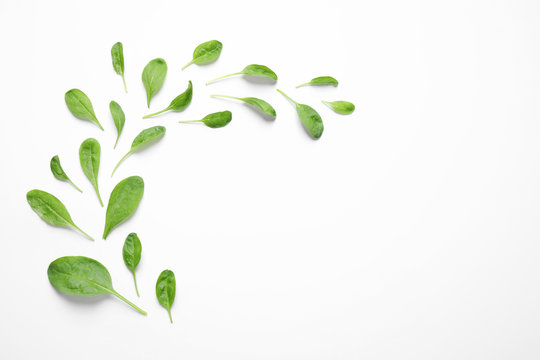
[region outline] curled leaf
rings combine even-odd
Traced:
[[[322,77],[317,77],[308,82],[298,85],[297,88],[304,86],[310,85],[315,86],[336,86],[338,85],[338,81],[334,78],[329,76],[320,76]]]
[[[117,135],[115,143],[113,148],[116,148],[119,138],[120,135],[123,129],[125,122],[125,115],[120,105],[114,101],[111,101],[109,105],[112,118],[114,123],[117,130]]]
[[[125,240],[122,251],[123,257],[125,263],[128,268],[132,273],[137,296],[139,296],[139,293],[135,274],[135,270],[141,259],[142,247],[140,240],[136,233],[130,233]]]
[[[170,319],[171,324],[173,322],[171,314],[171,308],[173,304],[175,298],[176,288],[176,282],[174,274],[171,270],[164,270],[159,276],[156,285],[156,295],[159,302],[167,311]]]
[[[216,78],[207,82],[206,85],[208,85],[218,80],[237,75],[244,75],[262,77],[271,79],[276,81],[278,78],[274,71],[264,65],[252,64],[245,67],[242,71],[233,73]]]
[[[277,89],[277,91],[283,95],[289,100],[295,104],[298,116],[306,129],[314,139],[320,138],[323,132],[324,128],[323,124],[322,119],[318,113],[311,107],[307,105],[298,103],[285,94],[281,90]]]
[[[173,99],[168,107],[162,110],[155,113],[144,116],[143,115],[143,119],[151,117],[162,113],[168,111],[182,111],[191,103],[193,92],[192,82],[190,80],[187,88],[184,92]]]
[[[90,181],[94,188],[99,200],[102,207],[103,205],[99,191],[98,182],[98,177],[100,162],[100,158],[101,148],[99,143],[96,139],[91,138],[84,140],[79,149],[79,154],[80,164],[83,171],[86,176]]]
[[[113,67],[116,73],[122,77],[123,82],[125,90],[126,94],[127,93],[127,89],[124,74],[124,65],[123,46],[121,42],[117,42],[112,46],[111,51],[112,61]]]
[[[264,100],[252,97],[243,97],[243,98],[231,96],[223,95],[211,95],[211,97],[217,97],[233,99],[241,101],[258,109],[265,114],[268,115],[274,119],[276,118],[276,112],[274,108],[268,103]]]
[[[189,120],[179,121],[180,123],[201,122],[207,126],[211,128],[218,128],[223,127],[230,123],[232,119],[232,113],[229,111],[219,112],[213,113],[206,115],[203,119],[199,120]]]
[[[217,60],[221,52],[223,47],[222,43],[216,40],[212,40],[203,43],[197,46],[194,51],[192,60],[184,66],[182,67],[182,71],[191,64],[195,64],[202,65],[211,63]]]
[[[327,105],[337,113],[341,114],[346,115],[350,114],[354,112],[355,108],[354,104],[351,103],[346,101],[336,101],[330,102],[322,100],[323,103]]]
[[[51,157],[50,165],[51,171],[56,179],[63,181],[67,181],[68,182],[75,187],[78,191],[82,193],[82,190],[73,183],[62,168],[58,155],[55,155],[52,159]]]

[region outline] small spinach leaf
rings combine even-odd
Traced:
[[[307,105],[298,103],[285,94],[281,90],[277,89],[277,91],[283,95],[289,100],[295,104],[297,113],[304,126],[313,138],[316,139],[320,138],[323,132],[324,128],[323,124],[322,119],[318,113],[311,107]]]
[[[176,288],[176,282],[174,274],[171,270],[164,270],[159,276],[156,285],[156,295],[159,302],[163,307],[167,310],[171,324],[173,322],[171,314],[171,308],[173,304],[175,298]]]
[[[78,191],[82,193],[82,190],[73,183],[67,175],[63,169],[60,163],[59,157],[60,156],[56,155],[52,158],[51,157],[50,165],[51,171],[56,179],[63,181],[67,181],[68,182],[75,187]]]
[[[96,139],[91,138],[84,140],[79,149],[79,154],[80,164],[82,169],[84,173],[90,181],[94,188],[99,200],[102,207],[103,205],[99,191],[98,182],[98,177],[100,162],[100,154],[101,150],[99,142]]]
[[[112,229],[124,221],[136,211],[144,192],[144,182],[142,178],[138,176],[131,176],[119,182],[112,191],[110,196],[106,213],[106,219],[103,236],[105,240]]]
[[[197,46],[194,51],[192,60],[184,66],[182,67],[182,71],[191,64],[195,64],[202,65],[211,63],[217,60],[221,52],[223,47],[222,43],[216,40],[212,40],[203,43]]]
[[[323,103],[327,105],[331,108],[337,113],[345,115],[351,114],[355,109],[355,105],[349,102],[345,101],[336,101],[330,102],[322,100]]]
[[[140,261],[141,257],[142,247],[140,240],[136,233],[130,233],[125,240],[122,251],[123,257],[125,263],[128,268],[132,273],[137,296],[141,296],[139,294],[135,273],[135,270]]]
[[[242,71],[233,73],[216,78],[207,82],[206,85],[208,85],[218,80],[237,75],[247,75],[252,76],[263,77],[271,79],[276,81],[278,78],[276,74],[268,67],[263,65],[252,64],[245,67]]]
[[[47,270],[47,274],[50,282],[55,288],[61,292],[69,295],[89,297],[106,294],[114,295],[129,305],[140,313],[146,316],[146,312],[125,298],[114,290],[110,274],[105,266],[93,259],[82,256],[65,256],[57,259],[51,262]]]
[[[64,205],[58,198],[47,192],[35,189],[28,192],[26,196],[30,207],[37,213],[39,217],[50,225],[71,228],[76,230],[91,240],[94,241],[92,237],[80,229],[73,221],[69,213]]]
[[[96,116],[91,102],[89,98],[81,90],[77,89],[72,89],[67,91],[65,95],[65,101],[68,108],[73,115],[78,118],[84,120],[88,120],[93,122],[98,125],[101,130],[103,129]]]
[[[120,135],[123,129],[125,122],[125,115],[120,105],[114,101],[111,101],[109,106],[112,118],[113,118],[114,123],[117,130],[117,137],[113,148],[116,148],[119,138]]]
[[[241,98],[232,96],[222,95],[211,95],[211,97],[217,97],[233,99],[241,101],[246,103],[258,109],[265,114],[268,115],[274,119],[276,118],[276,112],[274,108],[268,103],[264,100],[252,97],[247,97]]]
[[[147,105],[149,109],[151,99],[161,88],[163,84],[168,70],[167,65],[164,59],[160,58],[157,58],[150,61],[145,67],[142,74],[142,81],[144,85],[146,91],[147,99]]]
[[[112,46],[111,51],[112,61],[113,67],[115,71],[118,75],[121,75],[126,93],[127,93],[127,89],[124,74],[124,65],[123,46],[121,42],[117,42]]]
[[[229,111],[219,112],[213,113],[206,115],[203,119],[199,120],[189,120],[179,121],[180,123],[201,122],[207,126],[211,128],[218,128],[223,127],[230,123],[232,119],[232,113]]]
[[[192,83],[193,82],[189,81],[188,86],[184,93],[179,95],[171,101],[170,105],[166,108],[162,110],[155,113],[144,116],[143,115],[143,119],[151,117],[162,113],[170,110],[173,111],[181,111],[185,109],[190,103],[192,99],[193,92]]]
[[[328,85],[333,86],[338,86],[338,82],[335,78],[328,76],[324,76],[320,77],[317,77],[308,82],[301,84],[295,87],[297,88],[308,85],[317,86],[324,86]]]

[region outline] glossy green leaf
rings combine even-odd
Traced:
[[[181,111],[185,109],[191,102],[193,93],[192,83],[193,82],[189,81],[187,89],[183,93],[179,95],[171,101],[170,105],[164,109],[155,113],[144,116],[143,115],[143,119],[151,117],[162,113],[168,111]]]
[[[111,51],[112,61],[113,67],[115,71],[118,75],[121,75],[126,93],[127,93],[127,89],[124,74],[124,65],[123,46],[121,42],[117,42],[112,46]]]
[[[279,92],[292,102],[295,104],[297,113],[304,126],[306,129],[314,139],[320,138],[323,132],[324,128],[323,124],[322,119],[318,113],[311,107],[307,105],[298,103],[285,94],[281,90],[277,89],[278,93]]]
[[[115,126],[117,130],[117,137],[113,148],[116,148],[119,138],[120,135],[123,129],[125,122],[125,115],[120,105],[114,101],[111,101],[109,106],[110,108],[111,115],[113,119]]]
[[[203,119],[199,120],[189,120],[179,121],[180,123],[201,122],[207,126],[211,128],[218,128],[223,127],[230,123],[232,119],[232,113],[229,111],[219,112],[213,113],[206,115]]]
[[[242,98],[238,97],[223,95],[211,95],[211,97],[217,97],[233,99],[241,101],[246,103],[258,109],[263,113],[270,116],[274,119],[276,118],[276,112],[274,108],[268,103],[264,100],[252,97],[246,97]]]
[[[80,119],[85,120],[91,121],[98,125],[101,130],[103,129],[96,116],[91,102],[89,98],[82,91],[78,89],[72,89],[67,91],[65,95],[65,101],[68,108],[74,116]]]
[[[262,77],[271,79],[276,81],[278,78],[276,74],[268,67],[263,65],[252,64],[245,67],[242,71],[233,73],[216,78],[207,82],[206,85],[208,85],[218,80],[237,75],[244,75]]]
[[[171,324],[173,322],[171,314],[171,308],[173,304],[175,298],[176,288],[176,282],[174,274],[171,270],[164,270],[159,276],[156,285],[156,295],[159,302],[163,307],[167,310]]]
[[[100,156],[101,150],[99,142],[96,139],[91,138],[84,140],[79,149],[79,154],[80,164],[83,171],[86,176],[90,181],[94,188],[99,200],[102,207],[103,205],[99,191],[98,182],[98,177],[100,162]]]
[[[111,177],[115,174],[114,173],[118,167],[123,161],[127,157],[135,151],[140,150],[149,146],[160,140],[164,135],[166,131],[165,127],[161,126],[155,126],[150,128],[149,128],[142,131],[136,136],[132,143],[130,151],[123,156],[117,164],[113,170]]]
[[[331,108],[337,113],[341,114],[346,115],[350,114],[354,112],[355,108],[354,104],[351,103],[346,101],[336,101],[330,102],[322,100],[323,103],[327,105]]]
[[[130,233],[125,240],[122,251],[123,257],[125,263],[128,268],[132,273],[137,296],[140,296],[137,285],[135,270],[141,259],[142,247],[140,240],[136,233]]]
[[[144,182],[142,178],[138,176],[131,176],[119,182],[113,190],[110,196],[106,213],[106,219],[103,236],[105,240],[112,229],[123,222],[133,214],[137,208],[144,193]]]
[[[338,85],[338,81],[334,78],[329,76],[324,76],[320,77],[317,77],[308,82],[298,85],[297,88],[304,86],[310,85],[315,86],[334,86],[334,87]]]
[[[35,189],[28,192],[26,196],[30,207],[37,213],[39,217],[50,225],[71,228],[76,230],[94,242],[94,239],[89,235],[76,226],[66,208],[60,200],[51,194],[43,191]]]
[[[188,63],[182,67],[182,71],[191,64],[195,64],[202,65],[211,63],[217,60],[221,52],[223,47],[222,43],[216,40],[212,40],[201,44],[196,47],[193,54],[193,59]]]
[[[147,99],[147,105],[149,108],[151,99],[161,88],[164,82],[168,69],[165,60],[160,58],[157,58],[150,61],[145,67],[142,74],[142,81],[144,85],[146,91]]]
[[[50,283],[59,291],[66,294],[77,296],[90,297],[107,294],[114,295],[145,316],[146,312],[125,298],[114,290],[110,274],[106,267],[94,259],[82,256],[65,256],[52,261],[47,270],[47,273]]]
[[[79,191],[82,193],[82,190],[73,183],[62,168],[58,155],[56,155],[51,159],[50,163],[50,167],[51,171],[56,179],[69,182],[72,185]]]

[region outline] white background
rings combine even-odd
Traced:
[[[540,215],[540,3],[536,1],[193,1],[0,1],[0,60],[1,238],[0,359],[58,359],[342,359],[540,359],[540,252],[538,219]],[[103,147],[99,182],[105,203],[115,183],[130,175],[142,175],[146,185],[143,199],[135,215],[101,241],[105,213],[78,163],[78,145],[88,137],[96,137]],[[83,299],[61,295],[49,283],[45,271],[52,260],[64,255],[85,255],[96,259],[109,268],[116,290],[149,312],[145,318],[114,297]],[[162,56],[170,67],[163,88],[151,103],[151,111],[161,110],[193,80],[195,98],[185,111],[142,121],[148,111],[140,75],[146,62]],[[95,244],[67,229],[51,227],[39,219],[26,203],[25,193],[34,187],[51,192],[63,201],[77,224],[96,238]],[[325,131],[319,142],[308,138],[291,104],[274,90],[278,87],[300,102],[313,105],[324,119]],[[111,180],[109,173],[140,130],[159,123],[168,129],[160,144],[128,158]],[[64,103],[64,92],[79,87],[89,96],[105,131],[71,116]],[[204,81],[238,70],[251,63],[267,64],[280,76],[277,86],[234,78],[206,87]],[[131,275],[120,257],[125,236],[135,230],[143,243],[142,260],[137,272],[142,297],[135,296]],[[176,272],[178,294],[172,310],[174,325],[155,298],[155,278],[166,267]],[[260,97],[273,104],[279,116],[269,122],[241,103],[208,98],[211,93]],[[196,44],[217,38],[225,44],[220,59],[212,65],[180,68],[189,61]],[[176,123],[226,109],[233,111],[233,122],[222,130]],[[121,104],[128,118],[117,149],[113,151],[115,131],[107,106],[112,98]],[[117,41],[123,41],[128,95],[111,65],[110,47]],[[58,153],[65,171],[84,191],[83,195],[52,177],[48,160]],[[338,88],[293,88],[297,84],[321,75],[332,75],[340,81]],[[320,99],[353,101],[357,108],[352,116],[337,115],[320,103]]]

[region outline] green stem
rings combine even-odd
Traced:
[[[181,68],[182,71],[190,65],[193,64],[193,60],[191,61]]]
[[[67,181],[75,187],[78,191],[82,193],[83,191],[77,186],[69,179]]]
[[[113,149],[115,149],[117,145],[119,139],[120,133],[118,133],[115,143]]]
[[[97,119],[97,118],[94,117],[95,122],[99,127],[103,132],[104,130],[104,129]]]
[[[215,98],[217,97],[233,99],[243,101],[243,99],[237,97],[224,95],[211,95],[211,97]]]
[[[111,177],[113,176],[115,172],[118,167],[122,162],[125,158],[131,154],[131,151],[130,151],[122,157],[113,170],[113,171],[111,175]]]
[[[167,309],[171,324],[172,323],[173,323],[171,312],[171,310],[169,309]]]
[[[147,313],[143,310],[131,302],[114,290],[110,290],[112,294],[116,296],[126,303],[132,307],[140,313],[144,315],[147,315]]]
[[[289,100],[295,104],[298,105],[298,103],[288,96],[283,92],[279,89],[276,89],[277,91],[283,95]]]
[[[77,226],[75,225],[73,225],[75,229],[85,236],[92,241],[95,241],[95,239],[89,235]]]
[[[332,108],[330,103],[328,101],[322,100],[321,99],[322,103],[323,103],[327,105],[328,107]]]
[[[138,289],[137,284],[135,273],[136,272],[132,271],[134,282],[135,287],[136,291],[138,297],[140,297]]]
[[[295,87],[297,88],[311,84],[309,83],[311,82],[308,82],[301,84]]]
[[[235,72],[237,73],[233,73],[216,78],[207,82],[206,85],[208,85],[212,83],[221,79],[223,79],[232,76],[236,75],[240,75],[243,73],[241,72]]]
[[[101,206],[103,207],[103,203],[99,192],[99,188],[96,182],[95,186],[95,190]]]
[[[125,80],[124,74],[122,74],[122,78],[125,90],[126,94],[127,92],[127,88]]]
[[[168,106],[167,108],[164,109],[160,111],[150,114],[146,115],[142,117],[144,119],[160,114],[169,110]]]
[[[202,120],[185,120],[183,121],[179,121],[179,123],[185,123],[198,122],[202,122]]]

